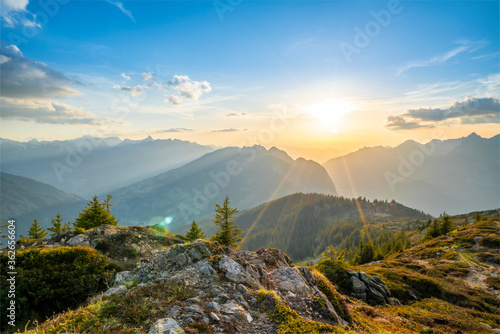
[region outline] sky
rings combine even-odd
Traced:
[[[395,146],[409,139],[424,143],[434,139],[458,138],[474,132],[486,138],[500,133],[499,1],[279,1],[223,0],[199,1],[1,0],[1,46],[0,50],[1,98],[0,137],[19,141],[72,139],[86,135],[140,139],[150,136],[156,139],[176,138],[216,146],[276,146],[293,155],[322,161],[367,146],[384,145]]]

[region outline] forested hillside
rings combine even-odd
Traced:
[[[274,247],[284,250],[293,260],[298,261],[319,254],[328,246],[338,244],[354,230],[360,226],[390,221],[426,220],[431,217],[424,213],[404,206],[396,202],[378,201],[369,201],[363,198],[354,199],[316,194],[294,194],[262,205],[253,209],[243,212],[236,220],[236,224],[243,229],[243,240],[240,246],[245,249],[255,250],[260,247]]]

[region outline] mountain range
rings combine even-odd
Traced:
[[[380,146],[364,148],[344,156],[332,159],[323,164],[337,188],[339,194],[348,197],[365,196],[370,199],[389,200],[395,199],[402,204],[436,215],[446,212],[452,214],[496,208],[500,205],[500,134],[488,139],[474,133],[466,137],[448,140],[433,140],[424,145],[410,140],[394,148]]]
[[[231,199],[231,206],[240,209],[242,218],[244,211],[294,193],[315,193],[373,200],[377,199],[379,203],[396,201],[405,206],[437,216],[445,211],[450,214],[498,208],[500,204],[499,135],[488,139],[472,133],[469,137],[447,140],[434,140],[424,145],[410,140],[394,148],[380,146],[361,149],[348,155],[329,160],[323,166],[311,160],[293,159],[285,152],[276,148],[267,149],[261,146],[239,148],[231,147],[219,149],[177,140],[154,140],[150,138],[139,141],[123,140],[116,138],[97,139],[90,136],[68,141],[41,142],[33,141],[22,143],[4,139],[0,140],[2,177],[1,182],[2,221],[15,217],[21,222],[25,233],[35,218],[46,228],[58,212],[67,220],[74,219],[93,194],[112,194],[112,212],[122,225],[148,225],[161,223],[170,231],[183,234],[192,220],[202,222],[213,215],[216,203],[221,204],[226,195]],[[246,229],[247,219],[237,221]],[[281,211],[274,203],[271,211]],[[268,211],[264,210],[261,215],[269,215]],[[262,222],[256,225],[256,234]],[[250,233],[245,242],[251,242]]]
[[[87,198],[95,194],[103,194],[183,165],[213,151],[213,147],[205,146],[190,142],[178,140],[154,140],[150,137],[143,140],[122,140],[116,137],[104,138],[96,138],[89,135],[72,140],[60,141],[42,141],[32,140],[28,142],[19,142],[6,139],[0,139],[1,162],[0,167],[1,171],[16,175],[27,177],[50,185],[67,192]]]
[[[314,192],[335,195],[336,190],[325,169],[316,162],[303,159],[294,160],[284,152],[274,148],[268,150],[261,146],[240,148],[224,148],[208,154],[186,165],[111,193],[115,203],[113,209],[114,214],[121,219],[122,224],[127,225],[149,224],[163,222],[171,224],[170,229],[183,229],[194,220],[202,219],[213,215],[216,203],[221,204],[227,194],[230,198],[232,206],[241,209],[248,209],[265,202],[298,192]]]

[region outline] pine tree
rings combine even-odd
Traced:
[[[112,197],[112,196],[108,194],[107,196],[106,194],[106,198],[103,202],[104,205],[107,211],[110,212],[110,208],[112,205],[110,202],[110,201]]]
[[[439,224],[440,233],[441,235],[445,235],[452,231],[454,228],[453,222],[451,220],[450,216],[446,215],[447,216],[444,216],[440,225]]]
[[[63,220],[60,214],[59,213],[56,215],[56,219],[52,219],[51,224],[52,222],[52,227],[48,228],[48,230],[52,232],[51,235],[52,238],[57,237],[61,235],[61,233],[68,231],[70,228],[70,222],[64,223],[63,225],[62,220]]]
[[[109,211],[106,210],[106,202],[100,202],[95,194],[92,200],[89,201],[86,206],[75,220],[74,227],[88,229],[100,226],[104,224],[114,225],[116,226],[118,222],[115,217],[111,215]]]
[[[242,230],[236,227],[234,223],[234,215],[239,211],[236,209],[234,209],[229,206],[230,201],[227,194],[222,207],[217,204],[215,209],[216,213],[213,220],[217,227],[217,234],[209,239],[214,241],[218,241],[221,245],[225,245],[231,247],[235,247],[240,240],[242,239],[237,237],[242,233]]]
[[[201,228],[200,229],[198,225],[194,220],[191,225],[191,228],[187,231],[186,236],[188,238],[191,240],[202,239],[204,239],[206,236],[203,232]]]
[[[47,233],[43,227],[38,223],[36,219],[35,219],[33,223],[28,232],[28,236],[33,239],[42,239],[46,237],[47,235]]]

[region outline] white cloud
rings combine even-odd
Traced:
[[[154,73],[148,72],[146,73],[142,73],[141,75],[143,79],[143,80],[148,81],[152,80],[154,77]]]
[[[0,15],[3,19],[4,25],[8,27],[13,27],[19,24],[30,27],[36,27],[41,28],[41,25],[36,22],[36,16],[26,9],[30,0],[0,0]]]
[[[172,94],[167,96],[164,101],[173,105],[181,105],[183,101],[182,98],[197,101],[202,94],[210,92],[212,89],[210,83],[206,81],[199,82],[199,81],[192,80],[186,75],[174,75],[172,80],[165,85],[154,80],[156,74],[149,72],[145,73],[142,73],[143,80],[147,82],[147,86],[151,87],[152,86],[156,87],[160,90],[169,92],[174,91],[177,95]]]
[[[165,100],[165,102],[169,102],[173,105],[182,105],[182,99],[180,97],[173,95],[169,95]]]
[[[123,121],[103,118],[96,118],[92,113],[85,111],[81,108],[77,108],[70,105],[53,101],[44,100],[20,99],[1,97],[2,107],[2,112],[0,117],[3,119],[10,119],[24,121],[33,121],[37,123],[62,124],[79,124],[101,126],[111,124],[126,124]]]
[[[168,133],[185,132],[191,132],[195,131],[193,129],[185,128],[170,128],[172,129],[160,130],[155,131],[155,133]]]
[[[402,66],[398,71],[398,76],[404,72],[414,68],[426,67],[445,63],[450,59],[460,54],[465,52],[470,53],[479,50],[487,44],[485,41],[478,41],[476,42],[464,40],[458,42],[461,46],[455,48],[445,53],[440,55],[434,56],[426,60],[414,60]]]
[[[0,65],[6,63],[11,60],[11,58],[4,55],[0,54]]]
[[[122,72],[121,77],[126,80],[131,80],[131,77],[127,75],[124,73],[123,74]]]
[[[196,100],[205,92],[210,92],[211,88],[210,84],[206,81],[200,82],[192,80],[186,75],[182,76],[183,75],[174,75],[173,80],[168,83],[168,86],[172,88],[178,92],[181,96],[187,99]]]
[[[225,117],[236,117],[245,116],[248,114],[246,113],[241,113],[231,112],[233,113],[226,114]]]
[[[72,95],[77,95],[81,94],[68,85],[77,82],[71,80],[62,73],[50,67],[44,63],[35,61],[25,57],[17,47],[13,45],[4,47],[0,45],[0,54],[4,57],[3,59],[9,58],[7,62],[2,63],[0,70],[0,85],[3,96],[17,98],[47,98],[60,97]]]
[[[142,89],[141,91],[142,86],[131,87],[116,85],[114,85],[113,88],[119,90],[126,92],[133,96],[138,96],[142,95]]]
[[[136,22],[130,11],[124,8],[123,3],[119,2],[114,2],[109,0],[105,0],[109,3],[117,7],[118,8],[126,15],[135,23],[137,23]]]

